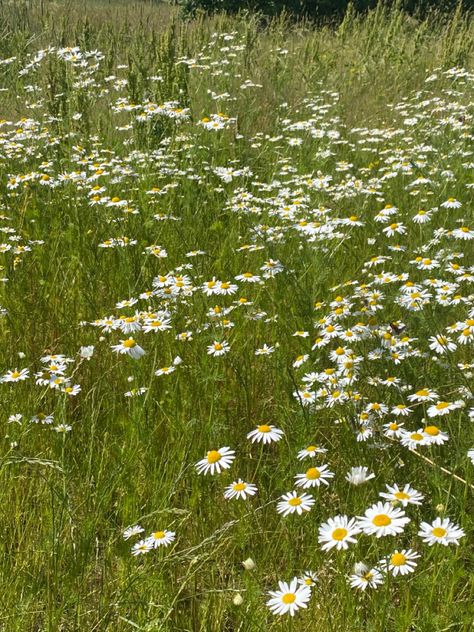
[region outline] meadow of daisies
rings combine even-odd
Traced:
[[[279,18],[267,24],[253,16],[202,18],[184,24],[175,8],[155,3],[2,3],[0,51],[0,237],[1,290],[0,623],[1,631],[225,631],[434,632],[471,630],[473,625],[474,361],[474,25],[462,12],[418,22],[397,10],[380,9],[361,19],[350,12],[339,26],[316,27]]]

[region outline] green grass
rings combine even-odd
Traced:
[[[0,254],[2,268],[0,333],[3,346],[1,373],[29,367],[28,380],[0,384],[2,441],[0,445],[0,628],[4,631],[227,631],[434,632],[471,630],[474,619],[472,550],[474,467],[466,454],[474,445],[469,411],[472,407],[472,340],[435,360],[427,339],[472,316],[472,242],[437,232],[472,225],[472,178],[474,25],[469,15],[432,16],[423,23],[383,7],[363,18],[348,14],[340,26],[293,25],[283,17],[265,25],[255,16],[214,17],[183,23],[176,7],[156,3],[84,2],[0,2],[0,59],[16,58],[0,67],[0,225],[3,243],[13,247]],[[412,451],[384,436],[382,425],[394,419],[390,413],[372,417],[373,438],[356,442],[359,414],[373,401],[393,407],[424,386],[435,390],[443,400],[465,404],[435,421],[449,436],[449,442]],[[361,516],[392,483],[410,484],[425,495],[422,505],[405,509],[411,521],[402,535],[377,539],[363,534],[346,552],[323,552],[317,538],[319,525],[335,515]],[[368,334],[351,346],[360,361],[351,383],[328,388],[345,390],[348,400],[336,406],[304,406],[294,392],[303,388],[303,376],[335,366],[328,354],[344,342],[311,349],[338,295],[351,304],[340,322],[344,330],[363,322]],[[296,459],[298,451],[315,441],[329,450],[321,459],[335,474],[328,487],[311,490],[317,502],[307,515],[281,517],[274,507],[280,496],[294,488],[294,476],[310,466]],[[110,349],[130,334],[93,327],[96,319],[166,308],[172,313],[170,331],[132,334],[147,353],[137,361]],[[346,581],[357,561],[373,566],[396,549],[413,548],[421,554],[414,574],[388,579],[377,590],[355,591]],[[312,569],[320,576],[308,608],[291,619],[273,616],[265,605],[268,589]],[[196,290],[173,302],[166,294],[121,310],[116,304],[152,289],[155,277],[171,272],[189,276]],[[234,296],[206,296],[199,287],[214,277],[226,282],[247,271],[257,274],[268,259],[280,260],[284,271],[260,284],[241,282]],[[65,372],[82,391],[76,396],[34,382],[46,354],[64,354],[72,359]],[[426,546],[417,535],[419,522],[447,516],[466,531],[458,546]],[[149,533],[166,528],[177,533],[173,544],[134,558],[122,530],[138,522]],[[112,111],[119,98],[134,106],[173,101],[190,112],[182,124],[165,115],[137,122],[136,111]],[[403,275],[432,294],[422,311],[409,311],[399,300],[403,278],[378,286],[373,275],[380,273]],[[233,467],[218,476],[198,476],[194,464],[221,445],[237,450]],[[462,298],[444,307],[426,279],[454,282],[453,260],[466,269],[452,293]],[[258,423],[271,423],[286,433],[280,442],[262,448],[245,437]],[[401,349],[404,335],[412,339],[407,357],[397,364],[386,355],[373,359],[387,332]],[[258,494],[248,501],[224,500],[223,489],[239,477],[258,486]],[[326,223],[336,235],[312,242],[300,231],[301,221]],[[356,465],[366,465],[377,477],[357,487],[346,482],[346,471]],[[84,68],[55,51],[69,45],[93,52]],[[410,431],[423,427],[428,405],[417,405],[403,422]],[[233,119],[220,131],[205,130],[201,121],[221,112]],[[230,342],[230,353],[215,359],[205,351],[214,340]],[[218,166],[251,170],[225,183],[214,171]],[[407,225],[407,233],[391,239],[381,231],[393,220]],[[374,217],[388,203],[399,208],[393,219],[380,224]],[[427,225],[411,221],[419,209],[439,208]],[[427,271],[412,262],[419,256],[439,261],[439,268]],[[125,200],[134,214],[100,200],[101,195]],[[239,191],[256,196],[246,210],[235,206]],[[155,370],[171,365],[177,355],[183,360],[170,375],[155,376]],[[209,312],[218,304],[224,310],[243,297],[249,302],[216,316]],[[30,422],[37,413],[55,414],[52,425]],[[22,73],[40,49],[46,51],[36,70]],[[104,241],[126,237],[133,245],[102,248]],[[153,243],[167,250],[163,260],[144,252]],[[379,383],[387,375],[400,378],[401,391]],[[83,345],[96,346],[90,361],[77,355]],[[317,176],[332,176],[332,187],[310,184]],[[364,223],[361,227],[336,222],[354,214]],[[363,266],[375,255],[392,257],[376,267]],[[276,348],[270,356],[254,356],[264,342]],[[447,210],[439,205],[453,196],[463,207]],[[453,66],[467,68],[467,77],[445,73]],[[146,387],[141,396],[125,397],[127,390]],[[303,353],[310,357],[301,368],[292,364]],[[175,338],[185,330],[193,333],[188,343]],[[255,569],[244,570],[242,560],[253,558]],[[399,334],[390,325],[398,320],[406,326]],[[384,294],[376,308],[371,290]],[[310,121],[303,130],[291,129],[293,123]],[[71,432],[53,432],[61,423],[71,427]],[[190,258],[187,252],[200,249],[206,254]],[[157,220],[158,212],[177,219]],[[398,241],[406,250],[389,250]],[[448,334],[456,342],[462,330]],[[16,188],[6,186],[21,175]]]

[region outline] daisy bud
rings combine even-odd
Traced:
[[[445,506],[442,504],[437,504],[435,508],[437,512],[441,513],[442,512],[445,510]]]
[[[25,353],[23,352],[18,352],[18,356],[20,359],[24,359],[25,357]]]
[[[235,606],[239,606],[242,605],[243,601],[243,598],[240,593],[237,593],[233,598],[233,603]]]
[[[243,565],[244,569],[250,571],[254,569],[256,565],[255,566],[255,562],[250,558],[248,558],[242,562],[242,567]]]

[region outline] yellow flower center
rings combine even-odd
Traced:
[[[217,352],[218,351],[222,350],[223,346],[221,345],[223,344],[217,343],[214,344],[214,348]]]
[[[157,540],[162,539],[165,537],[165,532],[163,531],[158,531],[153,533],[153,538]]]
[[[432,425],[430,426],[426,426],[424,430],[426,434],[427,434],[431,436],[437,436],[440,432],[438,428],[436,426]]]
[[[426,389],[422,389],[416,392],[416,395],[420,397],[427,397],[429,394],[429,390],[425,388]]]
[[[237,483],[233,486],[233,490],[238,492],[239,491],[243,491],[246,487],[246,483]]]
[[[380,527],[388,526],[390,525],[392,521],[390,517],[388,515],[384,514],[377,514],[372,520],[372,522],[375,526]]]
[[[302,502],[300,498],[298,497],[293,497],[295,498],[291,498],[288,502],[289,505],[295,507],[301,505]]]
[[[20,377],[21,373],[17,371],[13,371],[15,372],[12,372],[11,377],[14,379],[18,379],[16,378]]]
[[[285,593],[282,598],[282,602],[285,604],[290,604],[295,602],[296,598],[295,594],[293,593]]]
[[[440,410],[446,409],[449,405],[449,403],[447,402],[439,402],[436,406],[437,409]]]
[[[400,491],[399,492],[395,492],[394,495],[398,500],[406,500],[410,498],[410,497],[407,493]]]
[[[417,432],[410,434],[410,439],[414,441],[420,441],[424,438],[423,437],[420,433],[415,433]]]
[[[317,446],[311,445],[306,448],[307,453],[308,452],[315,452],[317,448]]]
[[[257,425],[257,430],[261,433],[267,433],[271,431],[271,429],[269,425],[263,424],[258,426]]]
[[[406,563],[406,559],[408,559],[401,553],[396,553],[391,556],[390,563],[394,566],[402,566]]]
[[[438,538],[441,538],[445,536],[447,532],[444,528],[438,527],[436,527],[432,529],[432,535]]]
[[[307,470],[306,474],[306,478],[310,480],[315,480],[319,479],[321,475],[319,470],[316,468],[311,468]]]
[[[218,462],[221,458],[221,456],[220,452],[215,450],[212,450],[208,452],[207,456],[207,460],[210,464]]]
[[[398,424],[394,423],[390,423],[389,425],[389,429],[392,431],[396,431],[398,428],[399,427]]]
[[[345,528],[338,528],[334,530],[332,534],[332,538],[337,541],[341,541],[347,536],[348,532]]]

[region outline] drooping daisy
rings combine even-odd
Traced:
[[[334,547],[338,550],[347,549],[349,545],[357,541],[354,536],[360,533],[360,529],[357,524],[354,518],[349,519],[346,515],[338,515],[333,518],[328,519],[328,521],[320,525],[319,530],[318,542],[322,545],[322,550],[327,551]]]
[[[26,368],[19,371],[16,369],[12,371],[10,369],[0,380],[0,381],[5,383],[12,382],[17,382],[26,380],[29,376],[29,369]]]
[[[352,484],[356,486],[364,483],[374,478],[376,474],[368,472],[368,467],[364,466],[357,466],[351,468],[346,475],[345,480]]]
[[[148,553],[153,547],[152,548],[152,543],[148,541],[148,539],[144,540],[142,540],[137,543],[133,546],[131,551],[133,556],[136,556]]]
[[[378,502],[367,509],[364,516],[358,518],[358,526],[366,535],[374,535],[378,538],[389,535],[395,535],[403,532],[405,525],[410,522],[410,518],[405,515],[404,511],[398,508],[394,508],[390,503],[386,503]]]
[[[420,557],[420,555],[411,549],[408,550],[396,551],[380,562],[380,566],[385,570],[391,572],[392,576],[402,575],[406,575],[413,572],[417,565],[414,561]]]
[[[262,424],[257,426],[255,430],[252,431],[247,434],[247,439],[249,439],[254,443],[256,442],[266,444],[279,441],[283,436],[284,434],[282,430],[272,425]]]
[[[296,512],[299,516],[304,512],[310,511],[316,500],[309,494],[304,494],[299,495],[297,491],[293,491],[283,495],[277,505],[277,512],[282,514],[285,516]]]
[[[136,535],[138,535],[143,532],[144,532],[144,529],[139,525],[134,525],[126,528],[123,533],[123,537],[126,541],[127,540]]]
[[[437,335],[429,338],[429,348],[434,351],[438,354],[443,354],[456,350],[457,346],[449,337],[441,335]]]
[[[443,416],[448,414],[459,407],[457,404],[453,402],[440,401],[436,404],[429,407],[427,411],[429,417]]]
[[[448,434],[441,431],[437,426],[433,425],[428,425],[424,427],[423,432],[428,439],[429,443],[437,445],[442,445],[449,440]]]
[[[408,400],[412,402],[430,402],[435,401],[440,398],[437,393],[433,391],[428,388],[423,388],[408,396]]]
[[[156,549],[161,546],[165,547],[172,543],[175,539],[175,532],[165,530],[161,531],[156,531],[151,534],[146,540],[151,544],[152,548]]]
[[[452,544],[459,545],[459,539],[465,535],[464,531],[459,526],[452,522],[447,518],[442,519],[438,517],[430,524],[426,522],[421,523],[418,535],[423,538],[423,542],[427,543],[430,547],[436,544],[441,544],[445,546]]]
[[[302,460],[308,457],[314,457],[318,454],[325,454],[328,450],[324,448],[316,445],[311,445],[306,448],[300,451],[297,456],[298,460]]]
[[[138,359],[143,356],[146,352],[143,348],[139,346],[133,338],[129,338],[129,339],[121,341],[120,340],[120,344],[110,346],[115,353],[123,354],[128,355],[134,359]]]
[[[273,614],[282,615],[289,613],[292,617],[299,608],[306,608],[311,596],[311,590],[309,586],[305,585],[298,585],[298,578],[294,577],[289,585],[285,582],[279,581],[279,589],[276,591],[269,591],[270,598],[266,604]]]
[[[309,468],[305,473],[297,474],[295,477],[296,480],[295,485],[304,489],[315,487],[319,487],[322,483],[327,486],[330,485],[328,481],[334,477],[334,473],[329,470],[327,465],[321,465],[321,466]]]
[[[213,476],[215,473],[219,474],[222,470],[230,468],[235,458],[235,451],[230,449],[229,447],[223,447],[218,450],[212,450],[208,451],[206,457],[198,462],[195,466],[199,474],[205,474],[209,473]]]
[[[462,206],[461,202],[456,199],[457,198],[450,197],[449,199],[444,202],[440,204],[441,207],[451,209],[456,209],[461,207]]]
[[[420,505],[424,497],[421,493],[414,489],[407,483],[401,490],[397,484],[392,485],[394,486],[386,485],[388,492],[379,492],[381,497],[390,501],[391,502],[398,502],[404,507],[408,506],[409,504]]]
[[[247,497],[255,495],[257,492],[257,487],[253,484],[244,482],[241,478],[234,482],[225,489],[224,496],[227,499],[233,499],[233,498],[246,500]]]

